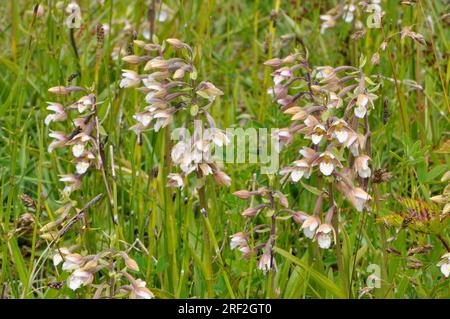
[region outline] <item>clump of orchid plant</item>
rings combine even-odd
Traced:
[[[265,273],[275,267],[274,249],[277,235],[276,221],[283,213],[287,213],[291,215],[296,219],[302,219],[303,217],[300,213],[291,211],[286,208],[289,206],[287,197],[281,192],[271,188],[261,187],[254,191],[242,190],[235,192],[234,195],[241,199],[250,200],[250,207],[246,208],[241,214],[244,217],[250,219],[262,214],[271,220],[269,224],[261,224],[257,225],[252,228],[252,233],[246,232],[239,232],[231,236],[230,249],[238,249],[242,254],[242,258],[249,259],[252,255],[259,256],[258,268]],[[252,236],[254,240],[254,245],[249,244]],[[264,233],[270,233],[267,239],[264,237]],[[255,204],[255,201],[259,201],[259,204]]]
[[[184,183],[184,177],[194,172],[201,178],[209,175],[213,175],[218,184],[229,185],[231,180],[214,161],[213,150],[215,146],[219,147],[228,144],[229,140],[225,132],[217,128],[214,120],[208,110],[223,92],[210,82],[204,81],[198,81],[196,69],[194,63],[194,51],[190,46],[177,39],[167,39],[164,43],[158,44],[156,40],[151,44],[135,39],[134,44],[148,53],[142,56],[134,55],[125,56],[123,60],[131,64],[145,63],[143,75],[131,70],[123,70],[122,79],[119,86],[123,88],[138,87],[139,91],[145,95],[146,106],[134,115],[136,122],[131,128],[138,136],[143,132],[150,130],[158,131],[174,122],[175,117],[182,120],[184,124],[181,130],[176,130],[178,141],[171,150],[172,161],[181,169],[181,173],[169,173],[169,186],[182,187]],[[202,124],[203,120],[207,125],[205,134],[202,133],[204,128]],[[191,137],[190,131],[193,127],[195,130]]]
[[[280,173],[295,183],[314,174],[318,176],[320,192],[314,213],[303,218],[302,227],[305,236],[318,242],[320,247],[326,249],[336,242],[337,230],[336,215],[339,211],[337,204],[337,191],[349,201],[359,213],[368,208],[368,203],[372,197],[367,193],[369,179],[372,173],[370,166],[370,133],[368,117],[377,97],[374,93],[378,87],[362,72],[363,62],[359,68],[348,66],[335,67],[323,66],[312,68],[304,57],[297,52],[282,59],[277,58],[269,60],[265,64],[273,69],[273,86],[269,91],[282,112],[291,116],[292,123],[290,127],[281,129],[283,135],[280,145],[288,145],[298,136],[310,143],[298,150],[300,157],[288,166],[281,169]],[[323,213],[324,199],[328,202],[326,213]]]
[[[139,267],[135,260],[130,257],[126,252],[122,251],[107,250],[96,254],[80,254],[72,251],[77,247],[62,247],[55,250],[52,259],[55,266],[62,265],[62,271],[70,273],[66,281],[67,285],[70,289],[75,291],[84,287],[91,286],[96,289],[94,298],[123,298],[127,297],[131,299],[148,299],[155,298],[153,294],[146,286],[145,281],[136,278],[129,272],[139,272]],[[96,282],[94,286],[94,277]]]
[[[77,86],[57,86],[49,89],[49,92],[61,96],[68,96],[74,93],[81,92],[85,94],[80,98],[70,101],[68,105],[64,105],[56,102],[49,102],[47,109],[53,113],[49,114],[45,119],[45,123],[48,127],[52,122],[62,122],[69,130],[62,131],[50,130],[49,136],[54,140],[48,145],[48,152],[50,153],[59,148],[66,148],[70,149],[72,157],[72,162],[75,166],[75,173],[62,175],[60,180],[66,183],[63,193],[67,196],[74,191],[80,188],[82,184],[82,179],[90,167],[100,168],[102,162],[99,145],[100,143],[96,105],[96,96],[84,88]],[[69,112],[75,113],[76,115],[69,116]]]

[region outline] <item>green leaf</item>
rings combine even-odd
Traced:
[[[312,279],[320,286],[326,290],[334,296],[342,299],[346,298],[346,293],[332,281],[325,276],[312,268],[308,265],[303,262],[298,258],[294,256],[290,253],[278,247],[275,247],[275,251],[282,256],[293,263],[299,266],[304,270],[308,272]]]
[[[317,188],[306,184],[301,181],[300,180],[301,185],[307,190],[312,193],[318,196],[322,194],[322,191],[321,191]]]

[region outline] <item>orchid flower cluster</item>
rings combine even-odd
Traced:
[[[284,213],[292,214],[294,218],[301,218],[300,215],[287,209],[289,205],[287,197],[280,191],[265,187],[261,187],[254,191],[242,190],[235,192],[234,195],[243,200],[251,200],[250,206],[240,214],[246,218],[256,218],[257,215],[263,214],[271,220],[271,224],[261,224],[253,227],[251,232],[239,232],[231,236],[230,249],[237,249],[241,252],[244,259],[259,255],[258,268],[265,273],[275,267],[274,249],[276,240],[276,220]],[[263,234],[267,232],[271,232],[267,240],[260,240],[260,238],[255,238],[257,234]],[[252,204],[257,199],[262,203],[255,205]],[[251,238],[254,237],[254,244],[251,246]]]
[[[291,116],[292,126],[278,130],[281,145],[288,145],[298,134],[311,143],[299,150],[300,157],[290,165],[281,169],[280,173],[295,183],[315,174],[329,186],[321,190],[313,216],[309,216],[302,212],[303,219],[302,228],[305,236],[318,241],[321,248],[329,248],[336,237],[336,230],[331,225],[332,219],[337,210],[334,191],[336,189],[360,212],[364,210],[371,197],[367,192],[368,180],[371,176],[370,159],[370,145],[367,141],[370,135],[367,115],[374,106],[374,101],[378,97],[373,93],[378,87],[364,73],[361,69],[364,63],[358,68],[350,66],[333,67],[327,66],[311,68],[306,60],[297,52],[282,59],[274,58],[264,64],[274,69],[273,76],[274,86],[268,91],[284,113]],[[324,222],[321,221],[322,203],[326,197],[330,203]]]
[[[371,13],[380,17],[384,14],[381,5],[381,0],[377,0],[359,1],[350,0],[341,2],[336,6],[331,9],[324,14],[319,17],[322,21],[321,28],[321,33],[323,33],[329,28],[334,28],[337,24],[340,19],[341,19],[347,23],[354,23],[357,29],[364,29],[363,23],[360,19],[362,12],[366,12]],[[376,22],[376,20],[372,22]]]
[[[229,186],[231,179],[220,168],[214,159],[213,152],[214,146],[221,147],[229,143],[229,139],[225,133],[216,127],[214,120],[207,110],[223,92],[210,82],[205,81],[197,82],[197,70],[194,65],[194,51],[190,46],[177,39],[167,39],[163,44],[153,43],[148,43],[138,40],[133,41],[136,45],[149,53],[146,56],[131,55],[125,56],[123,60],[131,64],[138,64],[145,62],[144,70],[145,74],[140,74],[132,70],[123,70],[122,79],[119,85],[121,88],[138,87],[139,91],[145,94],[146,105],[142,111],[135,113],[134,118],[137,123],[130,128],[139,136],[143,132],[150,130],[157,132],[162,128],[172,124],[176,117],[184,122],[182,130],[176,129],[178,141],[171,150],[171,157],[173,162],[180,167],[182,174],[170,173],[168,177],[168,186],[184,187],[184,177],[195,171],[200,178],[211,174],[219,184]],[[203,126],[196,124],[201,122],[204,118],[209,127],[203,135]],[[167,45],[172,48],[176,56],[168,57]],[[195,126],[195,131],[192,137],[188,129],[190,125]]]
[[[97,254],[83,255],[72,251],[77,247],[60,247],[54,253],[52,259],[55,267],[62,264],[62,271],[71,273],[67,279],[67,286],[74,291],[84,286],[91,286],[96,275],[100,277],[99,283],[96,287],[95,298],[100,298],[105,297],[112,298],[127,297],[131,299],[151,299],[155,296],[146,286],[145,281],[135,278],[130,272],[139,272],[138,264],[123,251],[106,250]],[[119,269],[121,265],[125,267]]]
[[[94,167],[98,168],[102,165],[102,161],[99,150],[98,121],[96,114],[96,95],[88,93],[86,89],[76,86],[57,86],[49,89],[49,92],[61,96],[67,96],[72,93],[79,92],[86,94],[77,100],[70,102],[68,106],[55,102],[49,102],[47,110],[54,112],[45,117],[45,123],[48,127],[52,122],[64,122],[70,129],[70,131],[58,131],[50,130],[49,136],[54,139],[48,147],[49,154],[58,148],[70,148],[73,157],[72,162],[75,166],[75,174],[69,174],[61,175],[59,180],[66,183],[63,193],[67,196],[74,191],[80,188],[82,184],[82,179],[90,167]],[[72,116],[69,116],[70,111],[76,113],[76,117],[72,121]]]

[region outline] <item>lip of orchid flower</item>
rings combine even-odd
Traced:
[[[95,103],[95,96],[94,94],[90,94],[80,98],[79,100],[69,107],[69,108],[73,109],[77,109],[79,113],[83,113],[88,109],[93,107]]]
[[[319,155],[317,159],[315,159],[311,166],[315,166],[319,165],[319,168],[321,173],[326,176],[330,176],[333,172],[335,169],[335,167],[342,167],[342,165],[338,159],[334,156],[334,154],[328,151],[325,151]]]
[[[239,232],[230,236],[231,240],[230,243],[230,249],[232,250],[239,247],[247,246],[247,234],[243,232]]]
[[[133,115],[133,118],[140,123],[145,127],[148,127],[152,120],[153,120],[153,116],[148,112],[143,112],[141,113],[137,113]]]
[[[364,206],[367,201],[371,200],[371,196],[366,192],[362,189],[358,187],[355,187],[355,188],[351,190],[351,196],[355,198],[354,203],[356,209],[361,212],[363,210]]]
[[[354,92],[358,94],[356,100],[354,111],[355,116],[362,119],[366,116],[368,109],[369,105],[372,109],[374,106],[374,102],[373,102],[377,97],[375,94],[371,93],[359,93],[359,88],[357,87],[358,88]]]
[[[48,147],[48,152],[51,153],[55,148],[59,148],[64,147],[67,143],[69,139],[65,132],[57,131],[51,131],[49,134],[50,137],[54,138],[54,142],[53,140]]]
[[[348,139],[350,134],[354,132],[351,129],[345,121],[341,119],[337,119],[331,124],[329,129],[328,132],[331,136],[335,137],[341,144],[345,143]]]
[[[313,143],[314,144],[316,145],[320,143],[324,136],[326,136],[327,131],[326,130],[325,126],[321,124],[317,124],[313,129],[313,131],[309,134],[306,136],[310,136]]]
[[[366,155],[362,155],[358,157],[357,157],[354,164],[354,168],[355,170],[361,178],[369,178],[371,175],[371,170],[368,164],[370,160],[370,157]]]
[[[55,267],[59,265],[62,261],[63,262],[66,255],[70,254],[70,252],[68,248],[64,247],[59,247],[61,248],[57,249],[52,258],[53,263]]]
[[[303,223],[301,227],[303,231],[305,236],[310,239],[314,238],[316,231],[320,224],[320,220],[317,216],[313,215],[312,216],[308,216]]]
[[[364,135],[358,133],[352,132],[351,132],[347,140],[344,144],[345,147],[349,148],[352,154],[356,157],[360,155],[360,150],[362,150],[365,148],[366,138]]]
[[[358,187],[354,187],[348,184],[351,182],[342,180],[336,184],[337,189],[341,192],[358,212],[362,212],[367,201],[371,200],[371,196],[366,192],[362,189]]]
[[[367,96],[364,94],[359,94],[357,98],[356,105],[356,106],[354,109],[354,113],[356,117],[360,118],[364,118],[367,112],[367,108],[366,105],[367,105],[369,100]]]
[[[335,72],[333,67],[329,66],[320,66],[316,68],[317,72],[316,73],[316,79],[321,80],[326,80],[335,76]]]
[[[274,84],[277,85],[293,76],[292,70],[288,67],[283,67],[276,70],[272,73]]]
[[[90,272],[79,269],[76,269],[69,277],[67,280],[68,285],[70,289],[75,290],[76,290],[82,286],[85,286],[93,282],[93,274]]]
[[[83,175],[87,171],[90,166],[90,165],[89,161],[83,160],[81,160],[76,163],[76,173],[80,175]]]
[[[437,265],[438,266],[440,267],[440,270],[443,275],[447,278],[450,276],[450,252],[448,252],[441,257],[441,259]]]
[[[62,104],[52,102],[48,102],[49,105],[48,105],[46,109],[50,111],[52,111],[55,113],[51,114],[47,115],[47,116],[44,121],[45,125],[48,126],[51,122],[56,121],[63,121],[67,119],[67,114]]]
[[[146,287],[146,282],[140,279],[136,279],[133,285],[132,296],[132,298],[141,299],[152,299],[154,298],[154,294],[147,288]]]
[[[264,274],[272,269],[273,265],[272,264],[272,256],[270,253],[264,252],[259,261],[258,265],[258,269],[262,270]]]

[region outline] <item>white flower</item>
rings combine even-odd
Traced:
[[[73,28],[79,28],[81,24],[81,10],[78,4],[74,1],[73,1],[66,7],[65,12],[69,15],[66,20],[66,24],[68,28],[72,29]]]
[[[292,181],[297,182],[303,177],[309,178],[310,174],[310,167],[306,160],[302,159],[303,160],[294,161],[294,166],[292,171],[291,176]]]
[[[340,119],[339,119],[335,121],[331,124],[331,125],[328,132],[334,137],[342,144],[342,143],[346,142],[349,137],[349,135],[353,132],[344,120]]]
[[[272,269],[272,257],[270,253],[264,253],[261,257],[258,264],[258,268],[263,271],[264,274]]]
[[[151,122],[153,118],[151,114],[147,112],[142,112],[144,113],[137,113],[134,115],[133,116],[134,119],[139,122],[145,127],[147,127]]]
[[[450,263],[443,263],[440,267],[441,272],[443,273],[446,278],[448,278],[450,274]]]
[[[89,272],[80,269],[76,269],[69,277],[67,280],[67,283],[70,289],[75,290],[82,286],[84,286],[90,284],[93,280],[93,274]]]
[[[81,157],[84,152],[85,148],[85,144],[83,143],[76,143],[78,144],[74,144],[72,148],[72,153],[74,157]]]
[[[251,253],[252,253],[252,251],[248,245],[244,245],[246,246],[241,246],[239,249],[239,250],[242,254],[242,258],[246,259],[249,258]]]
[[[283,67],[281,68],[276,70],[276,71],[272,73],[274,84],[277,85],[284,81],[285,80],[290,78],[293,76],[292,72],[289,67]]]
[[[81,98],[74,104],[77,108],[79,112],[80,113],[81,113],[85,112],[88,108],[92,108],[92,105],[93,107],[95,101],[94,99],[94,95],[86,95],[88,96],[84,96]]]
[[[436,265],[440,267],[440,270],[445,277],[448,278],[450,275],[450,252],[445,254],[441,257],[441,261]]]
[[[62,247],[57,250],[56,251],[52,258],[52,259],[54,266],[56,266],[60,264],[63,260],[63,256],[64,256],[70,253],[68,249],[64,247]]]
[[[184,186],[184,182],[182,177],[180,174],[172,173],[168,175],[168,181],[167,185],[169,186],[176,187],[182,187]]]
[[[314,237],[316,230],[319,226],[320,222],[319,218],[316,216],[310,216],[306,218],[301,227],[306,237],[311,239]]]
[[[326,130],[324,126],[320,124],[319,124],[315,126],[311,135],[312,142],[316,145],[319,144],[322,139],[326,134]]]
[[[368,163],[370,159],[371,158],[366,155],[362,155],[358,157],[357,157],[354,164],[355,170],[361,178],[367,178],[371,176],[371,170],[369,166],[368,167]]]
[[[356,102],[356,106],[354,109],[355,116],[359,118],[364,118],[367,112],[367,105],[369,101],[369,97],[365,94],[358,94],[357,100]]]
[[[328,176],[332,174],[336,166],[337,167],[342,167],[342,165],[331,152],[327,151],[326,151],[322,153],[321,153],[317,159],[313,162],[313,166],[319,164],[319,168],[322,174],[326,176]]]
[[[51,131],[49,134],[50,137],[54,138],[54,141],[51,142],[48,147],[48,152],[50,153],[56,148],[60,148],[65,146],[68,141],[69,138],[68,137],[64,132],[58,131]]]
[[[64,108],[61,104],[57,103],[50,102],[47,108],[47,110],[49,110],[55,112],[55,113],[47,115],[47,116],[44,121],[45,125],[48,126],[51,122],[56,121],[63,121],[67,119],[67,114]]]
[[[335,26],[336,25],[336,21],[334,17],[330,15],[320,15],[320,19],[323,21],[321,25],[321,31],[319,31],[323,34],[327,28],[331,28]]]
[[[343,16],[345,22],[350,23],[353,21],[354,17],[354,13],[352,13],[356,10],[356,6],[352,4],[348,5],[345,5],[343,8],[344,13]]]
[[[71,270],[78,269],[84,262],[83,258],[81,255],[74,253],[76,254],[69,254],[65,256],[64,257],[64,262],[62,266],[62,269],[66,271]]]
[[[334,231],[331,225],[327,224],[321,224],[317,230],[316,234],[316,238],[320,248],[324,249],[328,249],[330,247],[333,240],[333,235]]]
[[[328,101],[327,108],[330,109],[335,108],[339,108],[343,105],[343,101],[336,93],[332,92],[330,92],[329,103]]]
[[[133,289],[131,295],[130,293],[130,298],[135,299],[150,299],[154,298],[154,294],[148,289],[146,287],[146,282],[141,280],[142,279],[136,279],[136,280],[133,284]]]
[[[363,209],[366,202],[367,201],[371,199],[371,196],[362,189],[358,187],[351,189],[350,200],[357,210],[357,211],[361,212]]]
[[[81,175],[85,173],[90,166],[90,163],[87,161],[82,160],[84,161],[79,161],[76,165],[76,170],[77,174]]]
[[[242,232],[239,232],[231,236],[230,247],[231,250],[236,249],[234,248],[241,247],[247,245],[247,243],[246,234]]]
[[[126,88],[133,87],[139,85],[139,84],[141,80],[140,76],[135,72],[131,70],[122,70],[122,77],[121,81],[119,85],[120,88]]]
[[[224,145],[228,145],[230,141],[228,137],[225,133],[218,129],[213,129],[213,133],[211,134],[211,138],[214,143],[218,146],[221,147]]]

